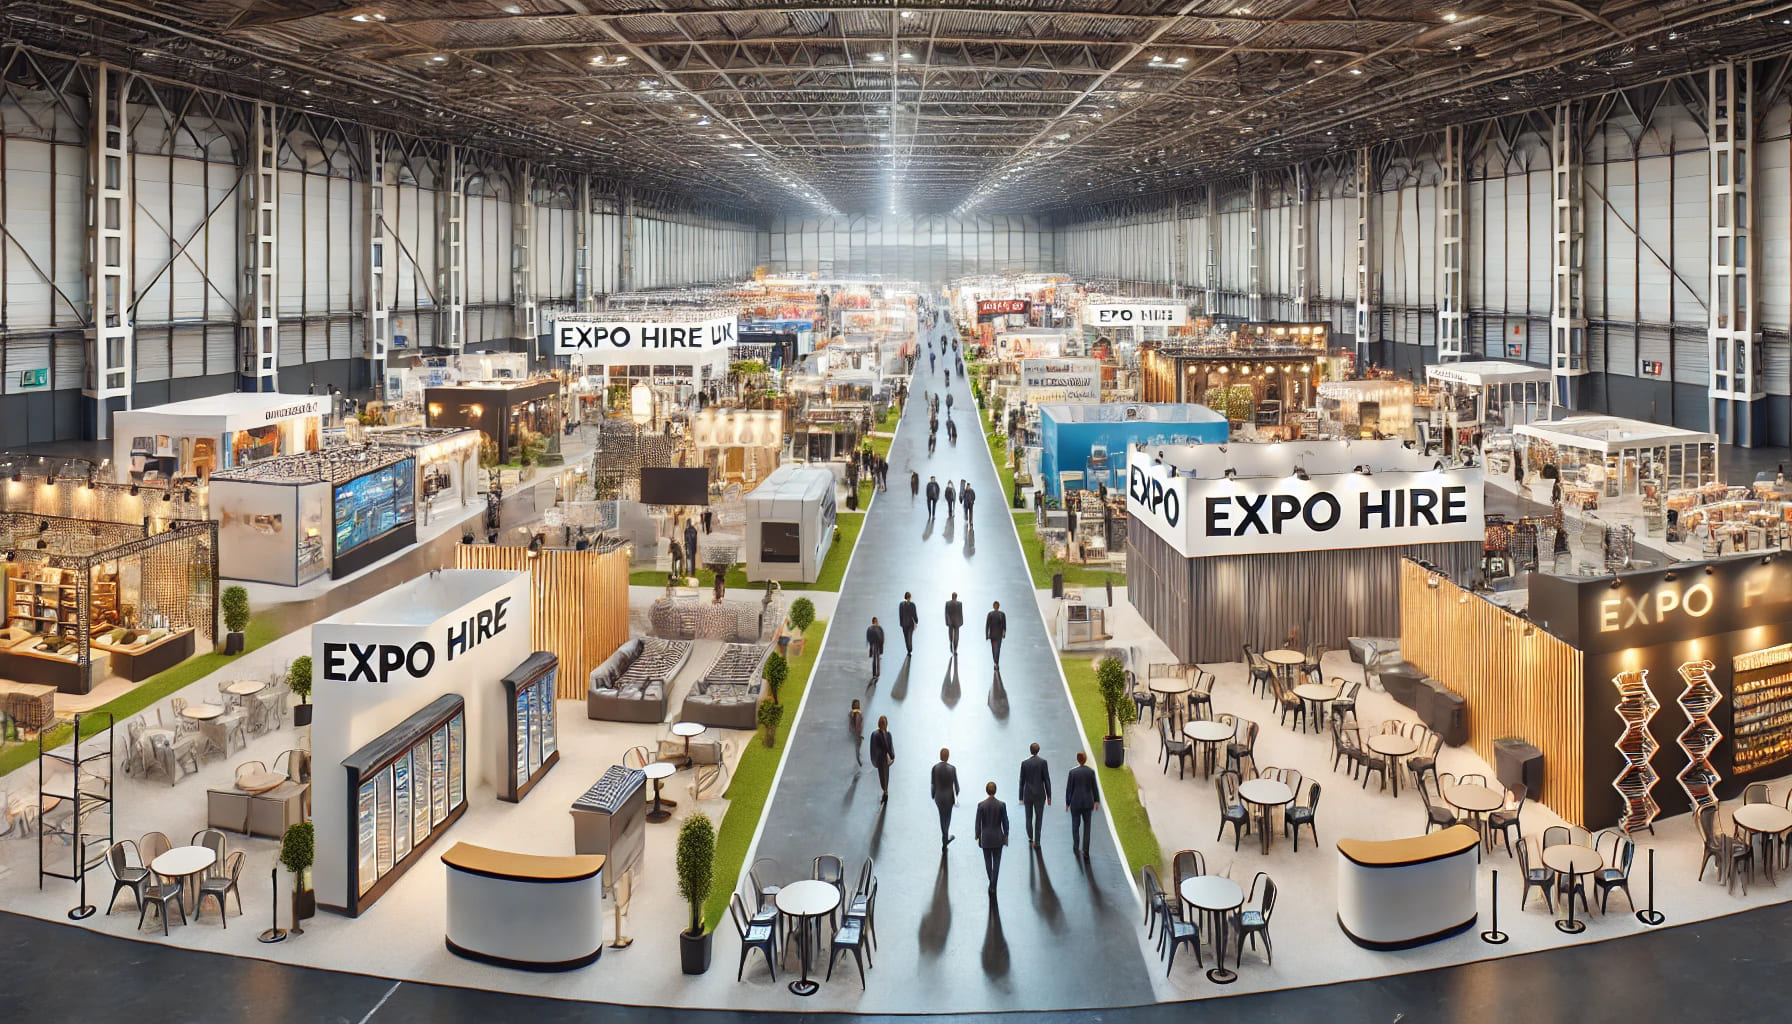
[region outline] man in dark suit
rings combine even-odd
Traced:
[[[688,516],[683,533],[686,565],[687,563],[689,575],[696,575],[698,566],[697,559],[698,533],[693,521]]]
[[[951,597],[945,605],[945,619],[949,635],[949,644],[952,655],[956,656],[958,647],[959,631],[964,621],[963,609],[956,592],[952,592]]]
[[[956,491],[952,482],[948,480],[944,492],[944,498],[948,508],[948,517],[949,521],[953,517],[956,495]]]
[[[899,624],[904,636],[907,655],[913,655],[913,633],[918,624],[918,611],[912,599],[912,593],[905,592],[903,601],[899,605]]]
[[[1001,645],[1005,637],[1006,625],[1005,613],[1001,612],[999,602],[992,602],[992,609],[986,616],[986,638],[991,645],[993,664],[998,670]]]
[[[936,477],[930,476],[925,492],[930,520],[935,514],[935,510],[941,494],[941,490]]]
[[[880,803],[887,803],[888,793],[889,769],[894,760],[893,741],[888,729],[887,716],[880,716],[870,740],[869,749],[871,760],[878,774],[881,792]]]
[[[939,811],[942,842],[942,849],[956,838],[950,833],[950,817],[960,789],[955,767],[949,763],[949,750],[943,747],[940,752],[940,761],[932,769],[930,781],[931,796]]]
[[[967,527],[972,524],[973,510],[975,494],[972,488],[967,484],[960,489],[959,499],[966,516],[965,522]]]
[[[1099,808],[1099,796],[1096,771],[1087,765],[1087,754],[1080,751],[1076,754],[1078,765],[1068,773],[1065,792],[1067,810],[1071,816],[1073,850],[1086,858],[1088,854],[1093,811]]]
[[[1008,844],[1009,822],[1005,804],[994,796],[997,790],[995,781],[990,781],[986,786],[987,799],[978,805],[975,820],[975,840],[982,850],[989,881],[989,894],[995,896],[1003,848]]]
[[[884,632],[875,615],[867,630],[866,637],[872,670],[871,681],[874,685],[880,676],[881,660],[885,641]]]
[[[1023,807],[1027,835],[1031,848],[1039,848],[1043,830],[1044,808],[1051,803],[1051,787],[1048,764],[1039,754],[1040,745],[1036,742],[1030,745],[1030,756],[1021,763],[1018,791]]]

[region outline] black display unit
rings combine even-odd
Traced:
[[[502,679],[507,707],[508,759],[499,799],[518,803],[558,760],[557,735],[556,688],[559,664],[557,654],[537,650]]]
[[[643,467],[640,471],[640,500],[643,504],[673,506],[697,506],[709,504],[709,472],[706,468]]]
[[[328,908],[355,917],[372,905],[466,810],[467,785],[465,701],[460,695],[450,694],[440,697],[343,761],[348,789],[347,880],[346,906]]]

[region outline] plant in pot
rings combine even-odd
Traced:
[[[299,699],[300,703],[293,708],[294,727],[305,727],[311,724],[313,708],[309,701],[312,688],[313,663],[310,655],[305,655],[295,659],[288,668],[287,684],[292,693]]]
[[[249,594],[243,586],[231,586],[222,592],[220,604],[227,632],[225,640],[225,654],[240,654],[245,648],[244,632],[250,620]]]
[[[309,821],[301,821],[289,827],[282,838],[278,861],[293,874],[292,915],[293,922],[292,935],[302,934],[301,921],[315,916],[316,906],[315,893],[310,884],[310,872],[314,861],[315,845],[314,824]]]
[[[758,723],[764,728],[763,739],[764,745],[769,748],[775,744],[775,735],[785,711],[784,705],[770,701],[763,701],[758,706],[756,715]]]
[[[686,819],[679,833],[676,857],[676,863],[680,895],[690,907],[689,928],[680,934],[680,949],[683,974],[690,975],[706,973],[711,957],[711,935],[704,927],[703,908],[710,895],[713,880],[716,839],[714,825],[704,813],[696,812]]]
[[[1104,764],[1111,769],[1121,767],[1124,761],[1124,738],[1120,731],[1122,726],[1136,719],[1137,708],[1127,693],[1125,671],[1121,660],[1114,656],[1107,656],[1098,663],[1096,671],[1096,682],[1107,719],[1108,731],[1103,740]]]
[[[799,635],[799,639],[793,644],[791,656],[795,656],[801,653],[806,637],[806,630],[815,622],[815,610],[813,602],[805,596],[793,602],[788,613],[789,622]]]
[[[768,656],[762,672],[772,701],[777,704],[781,687],[788,675],[789,668],[787,659],[781,653],[773,652]]]

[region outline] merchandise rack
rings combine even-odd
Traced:
[[[1686,717],[1688,725],[1677,738],[1677,743],[1687,755],[1688,763],[1677,775],[1677,779],[1695,809],[1716,805],[1719,801],[1715,791],[1719,776],[1710,759],[1711,753],[1723,736],[1711,719],[1711,712],[1723,697],[1710,677],[1715,664],[1708,660],[1684,662],[1677,670],[1687,685],[1677,700]]]
[[[1652,823],[1661,811],[1651,792],[1659,779],[1650,762],[1658,747],[1649,731],[1649,723],[1661,706],[1648,686],[1646,668],[1618,673],[1612,680],[1620,693],[1616,711],[1625,724],[1625,730],[1614,745],[1626,762],[1613,784],[1625,806],[1619,825],[1626,834],[1646,829],[1653,833]]]
[[[74,715],[74,735],[65,752],[46,748],[49,730],[39,733],[38,780],[40,816],[38,840],[40,890],[46,877],[76,880],[101,862],[113,842],[114,816],[112,812],[113,740],[114,715],[97,711]],[[53,826],[41,809],[49,798],[72,805],[72,813]],[[46,845],[52,841],[68,845],[67,872],[57,862],[61,855],[47,855]],[[89,718],[101,722],[101,727],[83,741],[84,725]],[[53,788],[62,770],[67,769],[68,792],[63,792]]]
[[[1739,655],[1734,658],[1732,731],[1734,772],[1739,776],[1772,767],[1792,755],[1792,643]]]

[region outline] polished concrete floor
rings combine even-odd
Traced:
[[[853,880],[866,856],[874,857],[879,884],[878,945],[861,1009],[895,1011],[1095,1007],[1146,1001],[1152,990],[1133,932],[1140,913],[1110,832],[1101,818],[1088,864],[1071,853],[1069,823],[1061,799],[1048,809],[1042,850],[1029,850],[1016,793],[1019,768],[1031,742],[1040,743],[1057,791],[1083,742],[1033,598],[1033,589],[962,377],[951,385],[959,443],[946,440],[943,377],[925,373],[925,355],[891,452],[890,489],[872,503],[755,852],[806,878],[816,854],[841,855]],[[972,835],[975,809],[991,779],[1009,808],[1012,838],[1002,860],[997,896],[989,898],[983,860]],[[853,699],[864,702],[867,741],[879,715],[888,715],[896,753],[887,804],[880,804],[877,774],[869,763],[857,765],[846,717]],[[942,851],[938,813],[929,796],[929,775],[942,747],[949,748],[963,789],[950,825],[957,840]],[[979,497],[972,527],[961,510],[928,517],[924,485],[930,475],[941,483],[968,480]],[[1008,611],[1001,676],[995,674],[983,622],[995,600]],[[896,606],[910,590],[921,614],[913,659],[905,659]],[[943,606],[954,590],[966,609],[958,659],[950,658]],[[876,615],[888,636],[881,677],[873,686],[864,635]],[[937,452],[927,454],[927,411],[922,389],[943,393]],[[909,470],[920,472],[924,494],[910,498]],[[849,956],[841,967],[858,981]],[[1072,955],[1079,969],[1063,970]]]

